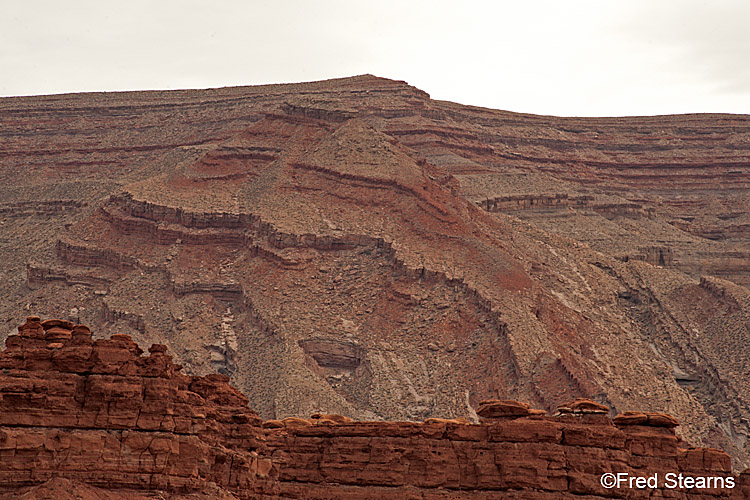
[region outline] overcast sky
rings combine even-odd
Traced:
[[[591,116],[642,115],[694,112],[750,113],[750,0],[499,0],[483,2],[434,1],[234,0],[0,0],[0,96],[107,90],[200,88],[316,80],[367,73],[407,81],[439,99],[494,108],[542,114]]]

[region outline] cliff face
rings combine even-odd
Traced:
[[[246,498],[272,484],[275,472],[269,459],[261,458],[264,440],[258,415],[247,407],[247,398],[227,384],[226,376],[191,377],[182,375],[163,345],[152,345],[146,357],[128,335],[117,334],[108,339],[93,340],[89,328],[60,320],[39,321],[39,317],[29,317],[16,334],[8,337],[0,359],[0,490],[17,490],[59,477],[113,490],[163,490],[178,493],[210,493],[210,482],[229,490],[241,490]]]
[[[469,499],[522,498],[532,500],[578,498],[598,499],[603,498],[747,498],[750,493],[750,475],[732,476],[728,454],[716,449],[685,449],[673,431],[669,415],[653,414],[650,423],[645,413],[631,412],[612,421],[603,414],[573,413],[552,417],[544,415],[498,417],[479,424],[434,419],[421,423],[395,423],[385,422],[316,424],[267,431],[267,444],[280,468],[279,478],[281,495],[301,499],[345,498],[374,500],[382,498]],[[655,477],[654,489],[629,488],[625,482],[620,488],[606,489],[600,483],[602,475],[614,472],[633,477]],[[686,477],[713,477],[710,487],[689,489],[679,484],[679,473]]]
[[[520,399],[551,412],[560,401],[587,396],[619,412],[628,408],[668,412],[680,418],[680,435],[694,443],[725,449],[739,464],[750,464],[750,390],[747,382],[750,300],[747,291],[747,225],[750,119],[743,116],[715,115],[603,119],[567,119],[516,114],[437,101],[405,83],[366,76],[325,82],[198,91],[68,95],[0,100],[0,226],[3,298],[0,320],[15,325],[21,310],[85,322],[106,335],[128,330],[140,344],[167,344],[189,374],[225,373],[265,419],[330,412],[368,420],[413,420],[470,415],[482,399]]]
[[[102,498],[116,500],[153,498],[160,494],[174,498],[253,499],[508,498],[548,499],[585,498],[675,498],[686,499],[745,498],[750,494],[750,475],[733,473],[730,456],[721,450],[690,447],[675,435],[676,419],[663,413],[626,412],[610,420],[607,408],[589,400],[576,400],[559,408],[556,417],[513,401],[486,400],[476,408],[481,423],[434,418],[421,422],[357,422],[339,415],[317,414],[308,419],[294,417],[263,422],[247,405],[247,400],[220,375],[184,376],[161,345],[153,345],[146,357],[128,335],[117,334],[108,339],[93,340],[89,328],[61,320],[41,321],[31,316],[7,342],[0,359],[0,498]],[[599,482],[603,473],[625,473],[634,477],[658,477],[658,491],[625,488],[604,489]],[[713,478],[709,488],[668,488],[669,473],[698,478]]]

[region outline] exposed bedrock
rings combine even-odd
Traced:
[[[362,355],[359,348],[352,343],[336,341],[331,341],[319,339],[302,340],[299,343],[305,353],[314,359],[316,364],[321,367],[338,369],[351,370],[355,369],[360,365]]]
[[[0,285],[4,291],[0,323],[13,326],[26,314],[65,317],[75,308],[104,336],[127,329],[140,344],[167,344],[186,372],[196,376],[218,371],[231,377],[264,419],[314,414],[342,414],[351,418],[420,421],[430,417],[475,419],[474,408],[487,398],[522,400],[552,413],[560,402],[586,396],[618,412],[632,408],[672,413],[682,424],[676,433],[696,445],[725,449],[737,464],[750,464],[747,358],[750,271],[747,209],[750,193],[750,119],[736,114],[584,119],[525,115],[431,100],[426,93],[404,83],[366,76],[324,82],[192,91],[65,95],[0,99]]]
[[[685,449],[672,430],[679,423],[670,416],[662,413],[625,412],[611,420],[587,400],[577,400],[554,418],[515,401],[487,401],[482,413],[489,415],[482,424],[470,424],[465,421],[434,418],[421,423],[363,422],[337,422],[335,416],[321,415],[309,420],[292,419],[265,422],[268,448],[280,465],[280,492],[293,498],[378,498],[397,496],[434,499],[463,498],[479,499],[504,498],[554,499],[561,498],[743,498],[746,493],[748,475],[737,477],[728,476],[729,464],[725,453],[714,449]],[[629,488],[604,489],[600,483],[601,475],[610,471],[615,463],[620,473],[657,477],[661,489],[670,477],[666,474],[705,475],[714,477],[715,489],[672,491],[657,490],[640,491]]]
[[[237,492],[244,498],[254,498],[259,491],[273,492],[272,484],[277,473],[270,460],[259,455],[265,445],[258,415],[247,407],[247,398],[228,385],[226,376],[191,377],[182,375],[163,345],[152,345],[146,357],[128,335],[118,334],[108,339],[94,340],[88,327],[59,320],[40,322],[38,317],[29,317],[16,334],[7,338],[5,351],[0,355],[2,374],[0,381],[0,452],[4,458],[0,467],[1,489],[6,491],[39,484],[55,477],[63,477],[107,489],[160,490],[182,494],[204,492],[212,482]]]
[[[151,345],[148,355],[125,333],[94,341],[88,327],[68,321],[28,317],[0,354],[0,494],[37,498],[75,494],[120,499],[167,495],[171,498],[274,499],[375,498],[476,499],[503,498],[557,499],[590,498],[667,498],[686,499],[745,498],[750,491],[749,474],[733,471],[730,456],[719,449],[691,447],[674,434],[679,422],[666,413],[627,411],[611,419],[607,406],[581,398],[559,405],[555,416],[513,400],[482,400],[476,408],[481,423],[471,423],[465,418],[430,418],[420,422],[363,422],[332,413],[263,421],[247,406],[247,399],[218,374],[201,377],[183,375],[164,345]],[[325,368],[353,369],[359,353],[349,345],[320,342],[306,346]],[[634,477],[656,477],[660,487],[654,491],[601,487],[600,478],[604,473],[624,473]],[[668,474],[711,479],[706,488],[667,488]]]

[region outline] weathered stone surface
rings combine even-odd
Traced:
[[[16,492],[4,494],[0,493],[0,500],[152,500],[165,497],[158,493],[156,497],[152,492],[141,492],[120,490],[116,491],[104,488],[99,488],[89,485],[77,480],[71,480],[60,477],[56,477],[36,486],[23,488]],[[169,494],[169,500],[238,500],[236,496],[210,483],[201,493],[180,494],[174,493]]]
[[[558,407],[558,412],[563,413],[586,414],[605,414],[609,413],[609,408],[592,400],[584,398],[576,398],[575,400],[563,404]]]
[[[526,416],[530,415],[530,404],[508,400],[485,400],[480,402],[476,410],[477,415],[486,419],[492,419],[508,417],[512,418]]]
[[[657,427],[673,428],[680,425],[676,418],[665,413],[655,412],[645,412],[629,411],[618,415],[613,418],[613,423],[619,426],[638,425]]]
[[[250,498],[262,491],[274,493],[273,478],[277,472],[260,454],[264,453],[264,439],[257,414],[248,408],[246,398],[228,384],[225,376],[190,377],[181,374],[163,348],[155,347],[147,358],[128,335],[114,335],[110,339],[93,340],[87,327],[57,320],[39,322],[39,318],[29,318],[7,342],[8,347],[0,356],[0,491],[35,486],[58,476],[114,490],[166,491],[172,493],[201,494],[218,484],[224,498],[231,498],[234,491],[240,498]],[[24,493],[24,498],[39,498],[46,491],[56,490],[62,495],[78,491],[78,486],[53,482]],[[79,496],[93,499],[91,489],[83,488]],[[45,339],[40,338],[39,329],[46,329]]]
[[[736,489],[689,490],[650,497],[691,499],[744,498],[750,487],[746,474],[733,476],[730,457],[720,449],[686,448],[674,432],[675,419],[663,413],[626,412],[613,423],[598,405],[585,400],[564,405],[579,413],[564,413],[556,417],[530,412],[528,404],[497,400],[482,401],[479,413],[487,423],[472,424],[466,419],[429,418],[422,422],[357,422],[343,415],[316,413],[309,420],[295,417],[262,421],[247,405],[247,399],[220,374],[199,377],[182,375],[163,345],[153,345],[146,357],[128,334],[95,341],[83,325],[72,326],[75,335],[62,340],[38,337],[39,320],[31,318],[19,328],[0,357],[0,499],[23,498],[30,500],[57,498],[140,500],[160,495],[178,499],[347,499],[416,498],[427,500],[513,498],[535,499],[642,498],[631,489],[604,490],[598,479],[606,472],[626,472],[633,475],[678,472],[695,476],[720,476],[738,481]],[[47,333],[61,327],[59,323],[47,322]]]
[[[608,420],[561,417],[521,417],[481,425],[433,420],[423,423],[357,422],[303,427],[264,425],[269,453],[279,468],[280,490],[284,498],[348,498],[352,499],[403,498],[437,499],[460,498],[479,499],[502,498],[547,499],[661,498],[686,499],[745,498],[742,488],[745,475],[733,477],[727,453],[711,449],[682,449],[677,446],[678,440],[671,428],[625,426],[625,432]],[[662,488],[653,491],[627,488],[605,489],[599,482],[603,473],[623,473],[636,476],[673,473],[688,476],[717,476],[737,482],[737,488],[688,489],[674,490]]]
[[[613,419],[613,423],[617,425],[623,426],[628,425],[646,425],[648,421],[648,416],[644,412],[632,411],[627,411],[617,415]]]
[[[648,425],[656,427],[663,427],[672,428],[676,427],[680,425],[676,418],[672,416],[665,413],[653,412],[647,412],[646,414],[648,418]]]
[[[354,420],[345,416],[334,414],[321,414],[317,413],[310,416],[313,421],[319,421],[324,420],[336,423],[350,423]]]

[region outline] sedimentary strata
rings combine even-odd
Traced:
[[[41,320],[30,316],[15,335],[9,336],[0,358],[0,490],[17,490],[60,477],[111,490],[164,491],[182,494],[209,492],[211,482],[231,491],[242,491],[242,498],[250,498],[261,490],[272,494],[276,471],[269,458],[261,458],[265,441],[257,414],[247,407],[247,398],[227,384],[227,376],[216,374],[205,377],[191,377],[182,375],[163,345],[152,344],[147,355],[125,334],[94,340],[88,327],[63,320]]]
[[[561,401],[589,398],[617,413],[632,408],[672,413],[682,423],[677,432],[690,443],[727,450],[737,464],[750,464],[750,387],[747,383],[748,300],[748,217],[750,120],[737,114],[585,119],[526,115],[431,100],[428,94],[403,82],[362,76],[325,82],[188,91],[38,96],[0,100],[0,285],[4,291],[0,323],[13,326],[29,314],[77,318],[108,335],[127,329],[140,344],[164,343],[191,375],[225,372],[265,420],[312,414],[342,414],[362,420],[418,421],[469,416],[484,399],[520,400],[553,414]]]
[[[679,421],[664,413],[628,411],[609,419],[609,407],[581,398],[560,405],[556,416],[513,400],[484,400],[476,408],[481,424],[464,419],[429,418],[423,422],[359,422],[334,413],[262,421],[247,405],[247,399],[218,374],[200,377],[182,375],[163,345],[152,345],[147,355],[125,334],[94,340],[88,327],[61,320],[29,317],[8,340],[0,358],[0,481],[0,499],[23,493],[23,498],[76,497],[81,498],[142,499],[158,493],[172,498],[275,499],[368,499],[391,498],[455,499],[524,498],[532,499],[601,498],[680,498],[685,499],[746,498],[750,491],[750,475],[733,471],[729,455],[717,449],[691,447],[674,434]],[[635,477],[661,477],[657,491],[621,487],[607,490],[599,482],[605,473],[622,473]],[[671,488],[664,486],[670,474],[714,479],[713,488]],[[349,359],[340,350],[330,356]]]

